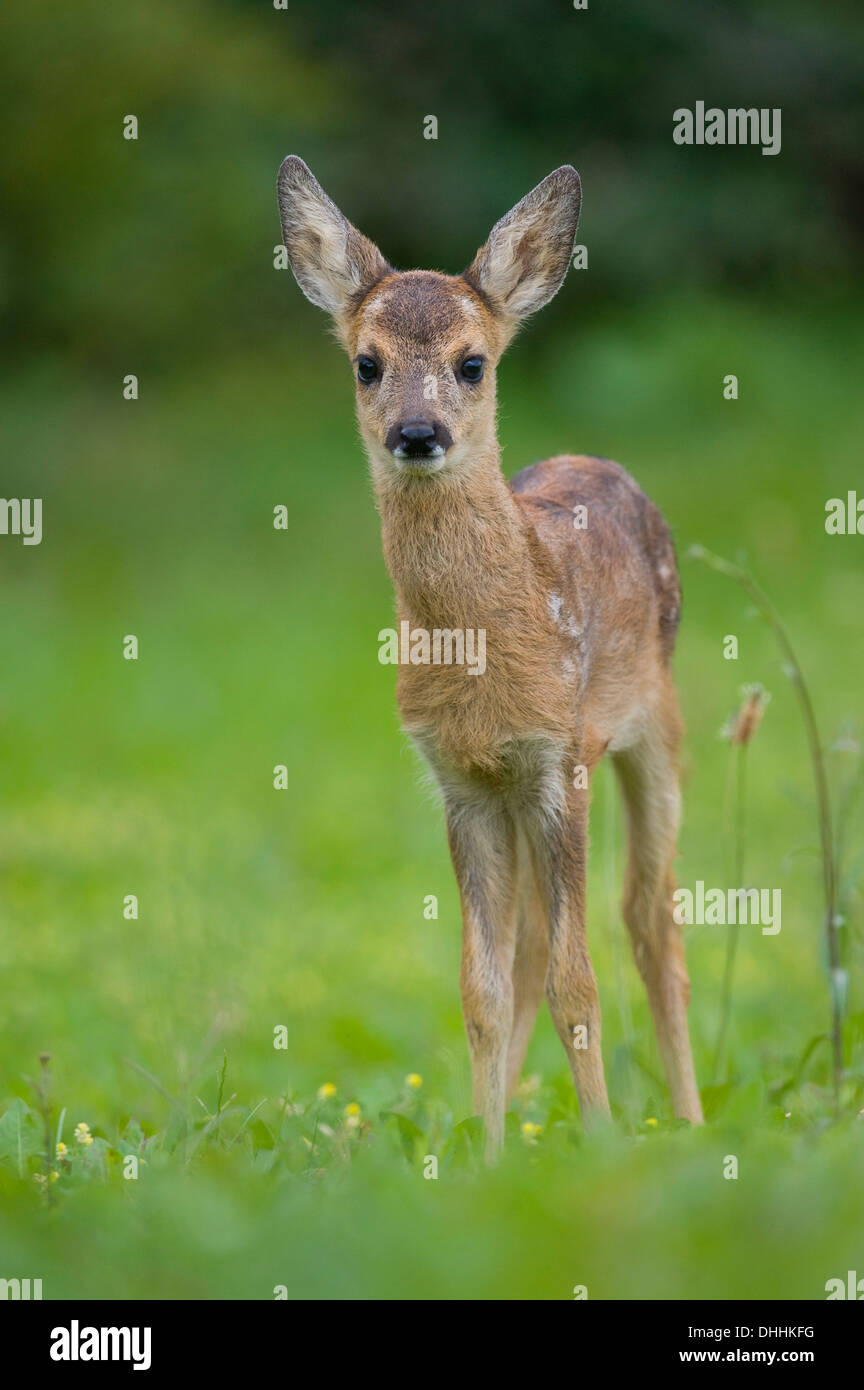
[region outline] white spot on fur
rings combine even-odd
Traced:
[[[550,614],[558,629],[562,634],[570,638],[577,644],[580,660],[584,663],[587,657],[587,650],[583,630],[577,622],[573,614],[565,611],[562,596],[553,591],[549,594],[547,602]],[[565,672],[570,675],[567,664],[565,664]]]

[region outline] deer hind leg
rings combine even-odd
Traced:
[[[623,907],[623,913],[633,947],[636,964],[646,988],[675,1115],[700,1124],[703,1118],[693,1062],[687,1019],[689,984],[680,929],[673,919],[674,865],[680,802],[677,769],[677,750],[680,737],[680,719],[675,693],[670,684],[662,708],[637,744],[613,755],[627,812],[629,844]]]
[[[503,806],[491,798],[483,802],[448,806],[448,832],[452,859],[460,891],[463,921],[462,961],[460,979],[464,1019],[471,1057],[475,1113],[481,1114],[486,1128],[487,1158],[493,1158],[503,1143],[507,1076],[507,1058],[513,1019],[513,992],[512,973],[515,939],[514,901],[516,874],[516,843],[513,823]]]
[[[526,837],[520,832],[517,843],[516,928],[515,951],[512,970],[513,1002],[513,1022],[507,1057],[507,1098],[511,1096],[518,1085],[526,1053],[538,1011],[544,997],[549,954],[545,914]]]

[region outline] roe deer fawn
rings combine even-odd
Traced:
[[[459,664],[401,664],[396,691],[405,729],[427,761],[441,790],[463,914],[461,993],[472,1064],[475,1109],[484,1119],[490,1155],[502,1144],[506,1101],[516,1085],[543,993],[571,1066],[584,1122],[608,1115],[598,994],[586,939],[585,886],[590,776],[605,751],[615,762],[626,806],[629,843],[623,913],[647,991],[675,1113],[697,1124],[702,1118],[686,1019],[689,985],[672,899],[679,806],[677,758],[682,726],[670,666],[681,606],[674,546],[662,516],[620,465],[594,456],[560,456],[530,466],[508,484],[502,476],[496,430],[496,366],[520,321],[546,304],[562,285],[572,255],[581,202],[580,179],[570,165],[555,170],[498,222],[466,271],[457,277],[426,271],[396,272],[337,209],[300,158],[290,155],[280,167],[278,187],[284,244],[304,295],[330,314],[355,369],[359,426],[367,450],[381,519],[384,555],[396,590],[399,618],[413,632],[486,630],[486,668],[482,674]]]

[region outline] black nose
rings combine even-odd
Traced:
[[[410,448],[428,444],[435,439],[436,432],[435,427],[427,422],[408,422],[400,428],[400,441]]]
[[[452,445],[452,438],[446,426],[439,420],[414,416],[406,419],[402,422],[394,422],[387,431],[386,446],[398,458],[435,458],[445,451]]]

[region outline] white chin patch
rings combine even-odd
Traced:
[[[401,446],[393,450],[393,456],[398,462],[401,469],[410,469],[418,472],[431,471],[437,471],[440,467],[445,454],[444,447],[437,445],[424,455],[412,454]]]

